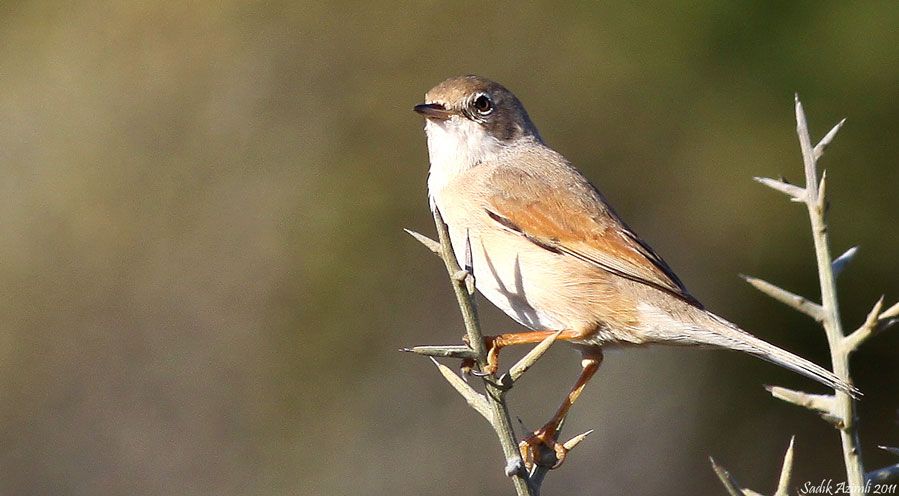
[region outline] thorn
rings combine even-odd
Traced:
[[[814,148],[814,156],[816,160],[822,157],[826,149],[830,144],[837,133],[839,131],[846,121],[846,118],[843,118],[824,136]]]
[[[838,277],[846,267],[854,258],[858,252],[859,246],[854,246],[832,261],[832,269],[834,277]]]
[[[873,326],[880,316],[882,307],[884,302],[884,295],[881,295],[880,297],[874,305],[868,315],[865,322],[867,324]]]
[[[473,358],[475,355],[473,350],[465,345],[427,345],[423,346],[417,346],[409,348],[402,348],[400,351],[413,353],[426,356],[467,359]]]
[[[591,434],[595,431],[591,429],[570,439],[563,444],[564,448],[569,451],[573,449]]]
[[[492,412],[485,396],[476,391],[448,367],[441,364],[435,359],[431,357],[432,362],[444,378],[467,402],[470,406],[483,416],[486,420],[492,424],[494,423]]]
[[[508,375],[513,383],[516,381],[539,360],[556,340],[563,331],[558,331],[553,334],[546,337],[537,345],[528,352],[525,356],[509,369]]]
[[[416,232],[409,229],[402,229],[414,238],[437,255],[441,255],[442,250],[440,244],[432,239],[428,237]]]
[[[884,300],[883,294],[874,305],[861,326],[843,339],[842,343],[845,351],[848,353],[855,351],[860,345],[873,335],[879,321]]]
[[[788,448],[784,456],[781,473],[779,478],[778,485],[774,496],[788,496],[789,489],[793,466],[795,434],[791,438]]]
[[[818,322],[823,322],[824,314],[822,306],[794,293],[781,288],[761,279],[741,274],[740,277],[759,291],[776,300],[812,318]]]
[[[732,476],[729,471],[717,464],[715,460],[710,455],[709,459],[713,469],[728,492],[732,496],[744,496],[744,492],[737,482]]]
[[[883,319],[890,319],[899,316],[899,301],[889,308],[881,313],[880,318]]]
[[[835,396],[814,394],[784,388],[779,386],[765,385],[764,387],[773,397],[792,404],[806,408],[817,413],[824,419],[836,427],[841,428],[844,423],[841,417],[834,412]]]
[[[804,201],[807,196],[806,189],[786,182],[764,177],[754,177],[753,179],[758,182],[769,187],[787,195],[791,197],[791,199],[798,201]]]
[[[899,448],[885,446],[879,445],[878,448],[886,451],[895,455],[899,456]]]
[[[826,183],[826,176],[828,170],[824,169],[821,176],[818,187],[818,206],[823,213],[825,211],[826,201],[825,197]]]

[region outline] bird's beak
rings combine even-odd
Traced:
[[[440,120],[448,120],[454,114],[445,108],[444,105],[437,103],[426,103],[417,105],[414,107],[414,111],[429,119]]]

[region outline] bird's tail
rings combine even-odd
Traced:
[[[709,340],[707,344],[743,351],[767,361],[791,370],[830,387],[844,392],[857,399],[863,394],[858,389],[828,370],[812,362],[762,340],[744,331],[733,324],[713,314],[706,312],[710,319],[716,322],[716,332],[712,334],[713,338]]]
[[[793,371],[830,387],[844,392],[857,399],[863,394],[856,388],[830,371],[812,362],[764,341],[744,331],[733,324],[709,312],[693,307],[689,325],[681,321],[676,322],[682,327],[677,337],[668,335],[665,341],[674,344],[704,345],[742,351]]]

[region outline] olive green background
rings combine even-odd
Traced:
[[[487,425],[444,383],[427,360],[395,351],[403,345],[459,342],[461,323],[441,263],[402,231],[402,227],[433,233],[426,197],[427,155],[420,117],[410,111],[427,89],[448,76],[474,72],[503,82],[522,99],[547,142],[571,159],[601,188],[625,219],[663,255],[705,305],[770,341],[823,364],[829,360],[823,334],[814,323],[754,291],[735,275],[754,274],[817,299],[814,258],[805,210],[750,180],[758,174],[801,181],[801,163],[793,122],[792,93],[802,96],[816,138],[844,116],[849,120],[821,164],[828,169],[832,246],[837,254],[858,243],[862,251],[839,282],[846,327],[855,328],[882,292],[891,304],[899,297],[898,260],[899,5],[895,2],[668,2],[649,5],[539,2],[8,2],[0,4],[0,411],[0,495],[509,494],[499,448]],[[545,484],[544,494],[724,494],[707,462],[711,454],[751,488],[771,493],[789,437],[797,434],[795,485],[842,477],[838,435],[820,418],[768,397],[762,383],[826,392],[817,384],[752,358],[722,351],[654,348],[612,352],[571,416],[568,433],[597,430]],[[899,444],[899,333],[894,330],[869,342],[853,359],[854,379],[866,395],[859,408],[865,457],[871,469],[897,461],[874,446]],[[545,421],[579,372],[577,354],[559,345],[510,396],[513,411],[529,429]],[[485,303],[484,326],[493,333],[518,328]]]

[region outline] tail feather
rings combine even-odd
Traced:
[[[733,324],[712,314],[707,314],[716,324],[712,332],[704,332],[700,334],[705,338],[703,344],[733,349],[745,352],[782,367],[786,368],[830,387],[844,392],[857,399],[863,395],[858,389],[828,370],[812,362],[762,340],[742,330]]]
[[[641,330],[648,342],[688,345],[703,345],[745,352],[798,373],[834,389],[842,391],[858,399],[862,394],[858,389],[833,373],[816,364],[762,340],[742,330],[735,325],[703,309],[687,304],[665,308],[648,304],[640,307],[642,320]]]

